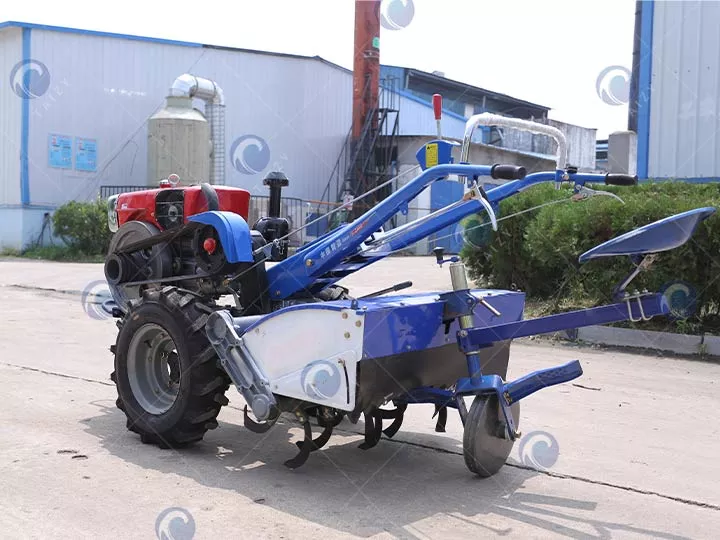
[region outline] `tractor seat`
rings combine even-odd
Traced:
[[[694,232],[699,223],[715,213],[716,207],[705,207],[688,211],[659,220],[611,239],[583,253],[579,258],[579,262],[583,263],[596,258],[623,255],[641,255],[655,253],[674,249],[687,242]]]

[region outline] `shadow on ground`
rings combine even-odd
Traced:
[[[344,431],[332,437],[330,445],[312,455],[303,467],[291,472],[282,463],[296,454],[294,441],[300,439],[301,431],[298,425],[282,420],[266,434],[254,434],[238,425],[220,422],[220,428],[208,433],[205,440],[181,451],[165,450],[142,444],[136,434],[125,431],[125,417],[109,400],[92,403],[101,410],[99,415],[82,420],[88,433],[98,438],[102,446],[113,455],[136,466],[164,473],[181,475],[209,488],[227,490],[301,519],[345,533],[366,537],[387,532],[400,538],[443,537],[448,527],[453,527],[453,534],[479,536],[524,534],[512,527],[514,523],[536,528],[539,536],[549,533],[574,538],[610,538],[615,531],[656,538],[679,539],[683,537],[627,524],[592,519],[597,502],[530,492],[524,483],[541,473],[507,465],[489,480],[473,476],[465,467],[462,456],[385,439],[368,452],[357,449],[363,437]],[[427,444],[432,437],[417,433],[418,444]],[[548,478],[549,484],[571,480]]]

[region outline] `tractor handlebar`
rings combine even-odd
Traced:
[[[624,186],[634,186],[638,184],[638,175],[631,176],[625,174],[609,173],[605,175],[605,185]]]
[[[526,169],[521,166],[502,164],[496,164],[491,167],[490,175],[493,179],[516,180],[520,180],[526,177]]]

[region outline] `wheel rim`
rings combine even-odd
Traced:
[[[146,324],[139,328],[133,337],[128,348],[127,362],[129,383],[133,394],[139,405],[150,414],[161,414],[169,410],[175,402],[178,396],[180,387],[180,369],[176,346],[174,342],[166,330],[156,324]]]

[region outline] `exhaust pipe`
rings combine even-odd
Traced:
[[[225,185],[225,109],[224,94],[221,88],[213,81],[186,73],[176,78],[170,89],[170,96],[179,96],[202,99],[205,103],[205,114],[208,120],[212,142],[212,163],[209,180],[210,184]]]

